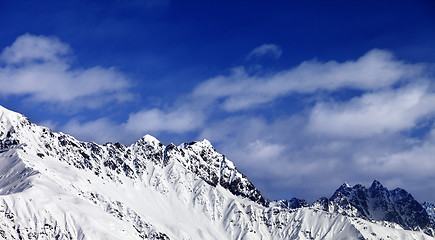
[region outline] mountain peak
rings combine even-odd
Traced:
[[[28,118],[27,118],[21,114],[15,112],[0,106],[0,139],[4,139],[0,141],[0,146],[3,146],[5,142],[6,141],[10,140],[11,136],[17,133],[21,129],[23,129],[23,127],[31,124]]]
[[[209,140],[205,139],[204,139],[201,141],[200,142],[205,145],[209,145],[212,146],[211,142]]]
[[[158,139],[151,135],[147,134],[145,135],[141,138],[141,139],[147,142],[156,143],[160,143],[160,141]]]
[[[345,190],[343,191],[348,191],[352,188],[351,186],[348,182],[344,182],[337,190],[337,191],[341,191]]]
[[[347,198],[350,194],[352,190],[352,187],[346,182],[344,182],[334,193],[331,198],[332,199],[334,199],[341,196],[346,196]]]
[[[206,139],[201,140],[203,141],[194,141],[186,143],[181,144],[181,146],[186,147],[191,146],[195,146],[201,148],[209,148],[214,149],[214,148],[210,141]]]
[[[375,179],[372,183],[371,188],[384,188],[382,184],[377,180]]]
[[[15,124],[23,120],[28,121],[29,121],[28,119],[21,114],[18,113],[3,107],[3,106],[0,105],[0,121],[1,125],[7,124],[11,124],[12,126],[15,122]]]

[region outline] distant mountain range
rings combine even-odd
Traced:
[[[339,187],[330,198],[322,198],[310,204],[300,199],[269,201],[260,192],[232,162],[215,150],[209,141],[191,142],[177,146],[170,144],[166,146],[150,135],[146,135],[130,146],[114,143],[98,144],[91,142],[82,142],[69,135],[53,132],[47,128],[33,124],[25,116],[0,107],[0,238],[7,239],[311,239],[434,239],[435,205],[430,203],[419,204],[409,193],[402,189],[388,190],[375,180],[369,188],[360,185],[350,186],[346,183]]]

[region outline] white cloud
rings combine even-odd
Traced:
[[[51,120],[44,120],[46,121],[39,122],[36,124],[52,129],[57,129],[58,125],[59,124]]]
[[[82,123],[74,119],[70,121],[61,127],[63,132],[71,135],[80,140],[85,141],[93,141],[97,142],[101,144],[108,142],[112,142],[116,139],[118,141],[124,141],[128,134],[122,126],[115,123],[106,118],[101,118],[96,120]]]
[[[239,141],[246,142],[251,142],[264,134],[264,138],[268,138],[268,134],[265,131],[265,126],[267,126],[267,122],[263,119],[258,117],[238,116],[236,117],[231,117],[217,121],[213,121],[212,124],[205,125],[202,129],[199,138],[201,139],[205,138],[210,140],[213,142],[223,142],[232,139],[227,143],[235,143]]]
[[[268,143],[262,140],[257,140],[248,144],[246,149],[250,154],[251,155],[250,159],[257,160],[261,160],[280,157],[285,148],[284,146],[280,144],[276,144]]]
[[[0,66],[0,83],[2,87],[0,90],[0,94],[5,95],[16,95],[25,97],[33,101],[54,104],[60,104],[64,106],[84,107],[95,108],[110,102],[122,102],[131,99],[132,95],[128,91],[130,84],[124,75],[113,68],[105,68],[97,66],[85,69],[81,69],[77,68],[73,69],[69,63],[72,56],[69,46],[61,42],[56,38],[52,37],[40,36],[27,34],[18,37],[12,46],[5,48],[2,53],[0,59],[4,64]]]
[[[160,134],[166,132],[180,134],[196,130],[203,125],[203,117],[201,113],[188,110],[184,110],[180,109],[173,111],[164,111],[157,109],[142,110],[138,112],[130,114],[129,118],[125,122],[121,123],[114,122],[107,118],[101,118],[89,121],[81,121],[74,119],[61,126],[55,124],[56,128],[77,138],[83,141],[94,141],[101,144],[108,142],[112,142],[117,141],[129,144],[134,142],[146,134]]]
[[[247,55],[246,59],[258,58],[259,57],[266,56],[270,56],[276,59],[277,59],[281,56],[282,52],[281,46],[280,48],[279,46],[272,44],[264,44],[260,46],[259,46],[254,49]]]
[[[367,93],[359,97],[355,97],[348,102],[340,103],[317,103],[310,115],[308,129],[310,132],[343,137],[369,137],[380,134],[392,133],[409,129],[416,126],[417,122],[426,117],[433,117],[435,114],[435,93],[427,92],[427,85],[412,85],[393,90],[389,90]]]
[[[59,61],[70,53],[70,49],[68,45],[59,41],[60,40],[54,37],[40,36],[36,36],[28,34],[24,34],[16,39],[16,40],[10,47],[6,47],[3,51],[0,58],[3,61],[9,64],[29,63],[34,61],[55,62]]]
[[[295,68],[263,76],[249,75],[244,68],[235,68],[229,76],[219,76],[210,79],[204,82],[195,88],[193,92],[193,96],[205,96],[223,100],[222,107],[228,111],[235,111],[252,108],[273,101],[277,98],[295,93],[313,93],[320,90],[333,91],[340,89],[347,88],[362,90],[376,90],[392,86],[394,84],[414,78],[422,77],[423,66],[416,64],[407,64],[394,59],[390,52],[379,50],[372,50],[357,60],[340,63],[333,61],[326,62],[310,61],[304,62]]]
[[[434,158],[435,154],[435,128],[432,129],[424,138],[413,143],[411,148],[403,149],[391,154],[374,158],[364,157],[357,159],[356,163],[358,164],[360,168],[377,173],[380,175],[391,175],[391,173],[407,175],[410,175],[410,178],[414,178],[429,177],[435,180],[434,174],[435,170]],[[414,177],[409,173],[415,173]]]
[[[163,111],[159,109],[142,110],[142,111],[136,113],[130,114],[129,118],[125,125],[128,130],[135,131],[155,133],[164,131],[178,133],[182,133],[194,130],[201,126],[203,123],[203,118],[202,113],[193,111],[186,109],[180,108],[173,111]]]

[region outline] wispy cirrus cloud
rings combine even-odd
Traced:
[[[277,59],[281,56],[282,52],[282,48],[274,44],[262,44],[254,49],[248,54],[246,58],[247,60],[251,59],[256,58],[267,56]]]
[[[307,61],[294,68],[277,72],[264,76],[250,75],[243,67],[235,68],[230,75],[223,75],[212,78],[202,83],[193,90],[193,95],[198,96],[205,96],[221,100],[223,102],[221,106],[225,111],[237,111],[257,107],[275,100],[280,97],[296,93],[307,93],[311,94],[317,91],[334,91],[345,88],[351,89],[370,90],[375,90],[387,87],[400,82],[403,80],[421,76],[423,70],[423,66],[416,64],[408,64],[395,59],[390,52],[375,49],[367,53],[355,61],[349,61],[340,63],[335,61],[324,62],[312,61]]]
[[[0,83],[2,87],[0,90],[0,95],[14,95],[24,97],[33,101],[77,108],[83,107],[92,108],[96,108],[111,102],[122,102],[131,100],[132,94],[128,91],[131,84],[125,75],[114,68],[106,68],[98,66],[87,68],[73,68],[71,64],[73,57],[72,52],[70,47],[55,37],[39,36],[29,34],[25,34],[17,38],[13,44],[3,50],[0,56]]]

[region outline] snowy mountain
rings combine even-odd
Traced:
[[[0,237],[7,239],[382,239],[435,239],[420,231],[405,230],[399,225],[386,222],[375,222],[358,215],[344,215],[335,211],[326,211],[310,206],[301,200],[268,203],[250,181],[223,155],[217,152],[208,141],[186,143],[176,146],[172,144],[165,146],[152,136],[146,135],[130,146],[114,143],[100,145],[90,142],[81,142],[66,134],[53,132],[47,128],[33,124],[25,117],[0,106]]]
[[[315,208],[352,217],[357,217],[369,220],[380,221],[385,221],[397,224],[405,229],[420,231],[424,231],[433,236],[434,234],[434,226],[428,213],[425,208],[412,197],[413,196],[403,189],[397,188],[393,190],[389,190],[383,186],[379,181],[375,180],[369,188],[358,184],[352,187],[346,183],[339,187],[329,199],[323,198],[316,201],[313,205]],[[428,209],[431,207],[428,205]]]

